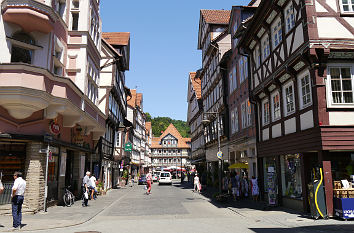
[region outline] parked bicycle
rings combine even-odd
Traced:
[[[74,204],[75,198],[75,197],[70,190],[69,191],[70,186],[63,188],[65,189],[65,193],[64,194],[63,199],[65,206],[69,207]]]

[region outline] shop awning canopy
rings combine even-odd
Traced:
[[[248,164],[246,163],[235,163],[231,165],[227,168],[231,169],[242,168],[248,169]]]

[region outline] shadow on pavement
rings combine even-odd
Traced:
[[[293,232],[300,233],[310,232],[314,233],[319,232],[332,232],[349,233],[353,233],[354,229],[353,225],[342,225],[337,224],[333,225],[325,225],[307,226],[288,228],[248,228],[251,230],[255,232],[256,233],[281,233],[285,232],[289,233]]]

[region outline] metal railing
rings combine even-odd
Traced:
[[[11,203],[11,194],[12,190],[13,182],[9,182],[11,183],[3,183],[4,189],[3,193],[1,194],[0,195],[0,205],[3,205]]]

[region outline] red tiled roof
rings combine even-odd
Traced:
[[[146,131],[149,133],[152,126],[151,127],[151,122],[146,122],[145,125]]]
[[[228,24],[229,22],[231,11],[229,10],[201,10],[201,14],[203,17],[206,23],[219,24]]]
[[[103,31],[102,36],[109,44],[114,45],[127,45],[129,44],[130,36],[130,32],[104,32]]]
[[[141,107],[142,100],[143,96],[142,93],[137,93],[136,100],[136,105],[140,107]]]
[[[196,94],[197,99],[201,99],[201,80],[200,76],[199,78],[194,77],[196,76],[196,72],[190,72],[190,77],[193,88]]]
[[[186,144],[186,139],[188,140],[188,138],[184,138],[183,138],[179,132],[172,123],[167,127],[167,128],[162,134],[160,137],[153,137],[152,139],[152,143],[151,148],[166,148],[159,144],[163,138],[169,134],[170,134],[176,138],[177,138],[178,141],[177,148],[190,148],[190,146]]]
[[[135,108],[136,106],[141,107],[142,100],[143,94],[141,93],[136,93],[136,89],[130,89],[131,94],[131,98],[127,100],[127,104],[132,107]]]

